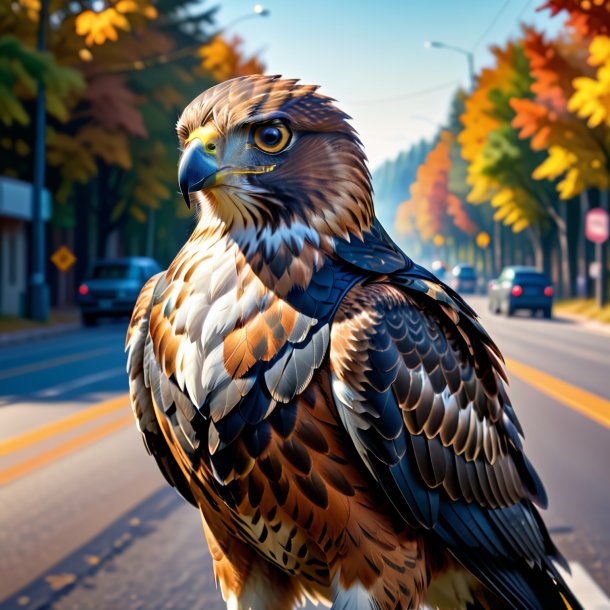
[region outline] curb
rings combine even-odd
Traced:
[[[81,323],[71,323],[59,324],[49,327],[31,328],[20,331],[5,333],[0,333],[0,349],[11,346],[33,341],[55,337],[74,332],[82,328]]]

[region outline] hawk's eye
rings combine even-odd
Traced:
[[[288,127],[284,123],[276,122],[269,124],[264,124],[255,126],[253,134],[253,139],[256,146],[265,152],[270,153],[277,153],[283,150],[289,144],[291,137],[291,133]]]

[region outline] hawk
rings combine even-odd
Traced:
[[[470,307],[452,290],[401,252],[375,218],[371,181],[362,145],[344,113],[314,87],[273,76],[248,76],[218,84],[189,103],[176,125],[182,151],[178,181],[187,203],[197,207],[197,227],[167,270],[151,278],[140,294],[128,331],[127,344],[131,402],[144,442],[170,484],[200,510],[217,580],[229,609],[276,610],[291,608],[309,598],[338,610],[403,610],[420,607],[539,610],[581,608],[555,567],[564,563],[534,505],[546,505],[542,483],[523,451],[521,427],[508,398],[502,356]]]

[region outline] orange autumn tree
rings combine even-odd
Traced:
[[[439,135],[439,140],[417,172],[416,180],[411,187],[411,199],[401,204],[397,213],[397,228],[403,236],[416,231],[425,242],[436,239],[438,244],[449,235],[458,239],[473,235],[478,228],[469,216],[463,201],[449,189],[449,176],[451,168],[451,149],[454,136],[446,130]]]
[[[213,21],[214,8],[202,8],[200,0],[49,0],[48,53],[40,54],[35,50],[40,4],[39,0],[16,0],[0,3],[0,48],[13,54],[8,63],[12,74],[0,83],[0,119],[8,126],[0,141],[0,173],[31,181],[31,149],[26,143],[33,141],[31,118],[34,114],[37,72],[44,75],[47,86],[47,186],[55,200],[53,225],[65,229],[75,227],[79,274],[83,271],[92,244],[97,244],[97,256],[104,256],[111,233],[119,236],[125,251],[141,251],[145,239],[161,258],[172,256],[176,245],[172,234],[183,234],[185,229],[172,230],[185,210],[176,196],[175,175],[178,154],[173,126],[181,110],[194,96],[217,82],[220,72],[229,77],[262,69],[261,63],[242,56],[238,41],[231,41],[228,54],[218,57],[213,71],[202,65],[200,50],[209,44],[217,30]],[[155,218],[156,231],[147,231],[144,224]],[[167,231],[168,239],[153,239],[160,231]],[[22,48],[16,46],[10,36],[18,40]]]
[[[465,103],[465,111],[461,118],[463,129],[457,138],[462,148],[462,156],[468,162],[467,183],[471,186],[468,201],[474,204],[490,203],[496,210],[494,218],[511,227],[516,234],[529,226],[538,224],[543,213],[540,205],[521,178],[523,160],[519,156],[520,151],[510,145],[510,117],[506,107],[512,98],[526,95],[529,89],[529,72],[522,48],[514,42],[509,42],[505,48],[494,47],[495,65],[482,71],[477,81],[477,86]],[[495,166],[503,162],[501,169]],[[493,171],[495,167],[503,171]]]
[[[528,229],[527,234],[533,249],[537,266],[543,266],[542,235],[547,229],[553,205],[553,189],[551,183],[537,181],[531,175],[532,169],[542,161],[542,154],[531,150],[527,142],[522,141],[511,124],[515,114],[510,102],[515,98],[527,99],[532,97],[530,68],[521,43],[512,41],[502,48],[496,47],[492,49],[496,62],[492,67],[483,69],[477,80],[477,86],[465,103],[465,111],[461,118],[463,129],[457,138],[462,147],[462,155],[468,163],[467,182],[471,188],[467,200],[476,205],[490,205],[494,211],[493,220],[502,222],[516,234]]]
[[[601,35],[610,35],[610,21],[607,0],[549,0],[541,6],[539,10],[548,9],[551,11],[551,17],[564,12],[568,13],[567,25],[577,30],[584,36]]]
[[[609,131],[607,127],[598,125],[592,126],[570,111],[574,105],[573,100],[579,91],[575,87],[582,82],[583,75],[593,75],[593,70],[587,64],[587,43],[577,32],[565,33],[554,40],[546,40],[542,34],[530,29],[526,33],[524,45],[526,55],[529,60],[534,81],[531,88],[534,95],[533,99],[515,99],[510,103],[516,112],[513,124],[519,131],[520,138],[531,138],[530,144],[533,149],[547,151],[547,158],[532,172],[535,179],[557,180],[557,191],[562,199],[570,199],[583,193],[586,188],[608,188],[610,176],[606,160],[610,148]]]

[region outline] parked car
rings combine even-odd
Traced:
[[[467,294],[475,294],[477,290],[477,272],[473,266],[465,264],[457,264],[452,270],[451,276],[448,284],[455,290],[460,293]]]
[[[79,286],[78,295],[82,321],[85,326],[95,325],[99,317],[130,316],[140,291],[147,280],[162,269],[153,258],[139,257],[126,257],[122,258],[99,260],[94,264],[91,275]]]
[[[490,282],[489,289],[489,310],[495,314],[502,313],[510,317],[517,310],[528,309],[534,314],[540,310],[545,318],[551,318],[552,314],[553,288],[548,276],[532,267],[520,266],[509,266],[504,268],[498,278]]]
[[[447,278],[448,270],[448,265],[444,262],[440,260],[435,260],[431,262],[430,268],[434,275],[441,281],[446,282]]]

